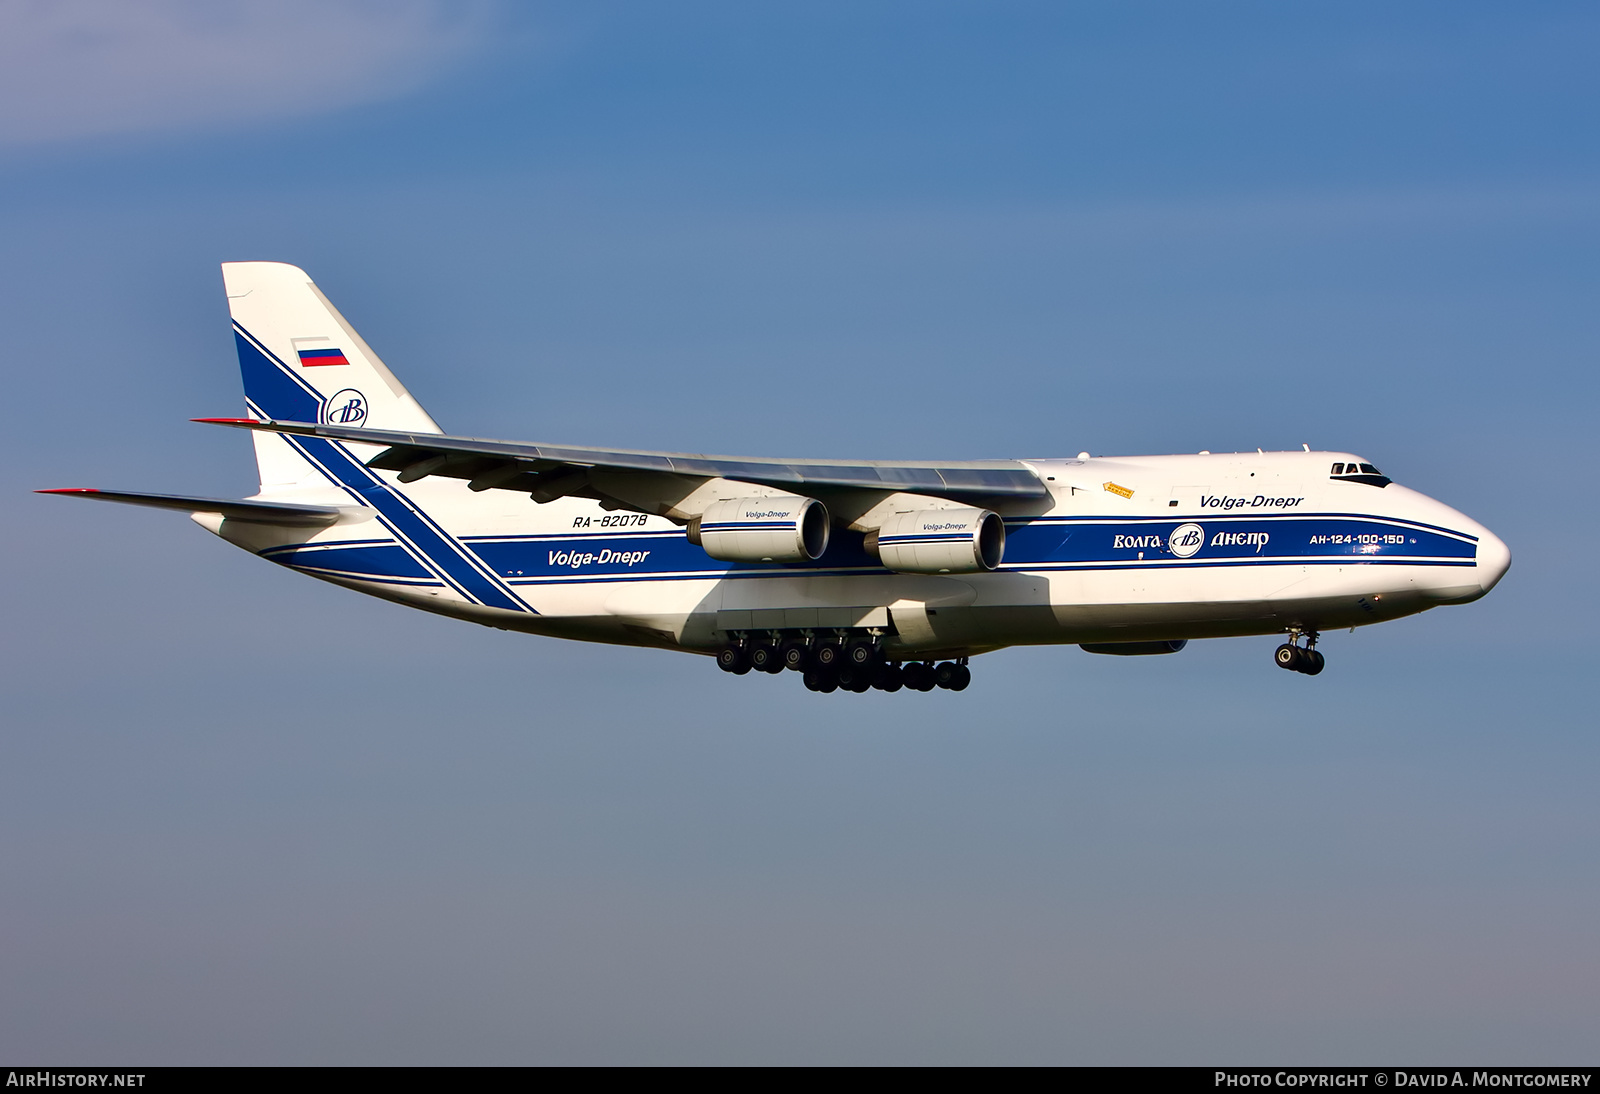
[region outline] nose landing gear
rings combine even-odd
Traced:
[[[1276,650],[1274,656],[1275,663],[1281,668],[1312,676],[1319,674],[1325,666],[1325,658],[1315,647],[1319,636],[1315,630],[1301,631],[1296,628],[1291,628],[1289,641],[1279,646]],[[1297,645],[1302,632],[1306,639],[1306,646]]]

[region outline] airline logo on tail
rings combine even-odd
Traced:
[[[364,394],[354,389],[344,389],[327,400],[324,406],[322,418],[324,424],[333,424],[358,426],[363,424],[367,417],[368,402]]]
[[[349,361],[341,349],[309,349],[298,351],[299,364],[303,367],[342,365],[348,365]]]

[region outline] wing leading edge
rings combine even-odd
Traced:
[[[385,449],[367,462],[371,468],[398,472],[402,483],[433,475],[467,480],[473,490],[507,489],[530,494],[538,502],[572,495],[609,500],[591,479],[590,471],[650,473],[694,479],[729,479],[803,493],[813,489],[914,493],[974,504],[1047,498],[1048,490],[1033,471],[1017,461],[928,462],[838,461],[735,457],[530,444],[298,422],[259,421],[252,419],[195,419],[207,423],[380,446]]]

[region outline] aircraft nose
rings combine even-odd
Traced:
[[[1507,571],[1511,562],[1511,554],[1508,547],[1499,537],[1485,530],[1478,540],[1476,558],[1476,574],[1483,594],[1489,592]]]

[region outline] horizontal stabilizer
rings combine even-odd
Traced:
[[[121,491],[108,491],[89,488],[65,488],[35,491],[40,493],[72,496],[187,512],[213,512],[231,520],[289,526],[314,526],[335,523],[342,511],[339,507],[222,499]]]

